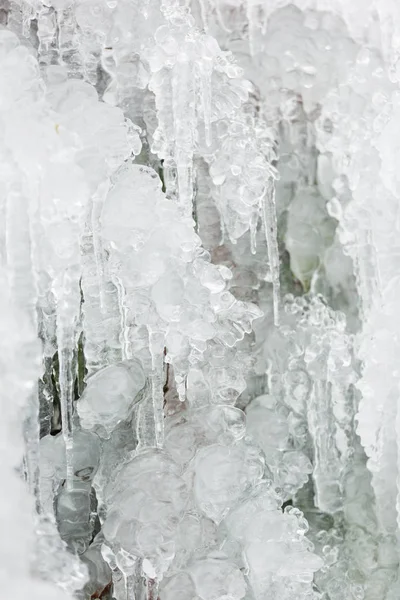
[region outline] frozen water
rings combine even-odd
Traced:
[[[398,172],[400,11],[394,0],[270,0],[0,0],[0,360],[2,501],[1,588],[4,598],[115,600],[395,600],[400,596],[399,379],[398,358],[399,178]]]
[[[241,497],[261,480],[263,473],[263,460],[254,449],[242,443],[231,446],[211,445],[198,451],[195,461],[194,493],[197,507],[218,524],[228,512],[232,508],[240,501]]]
[[[94,431],[102,437],[109,437],[120,422],[128,420],[132,413],[134,405],[140,401],[146,384],[146,379],[142,366],[137,360],[130,360],[112,365],[101,370],[88,379],[87,385],[78,405],[78,412],[83,429]]]

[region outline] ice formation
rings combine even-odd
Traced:
[[[400,10],[397,2],[385,0],[0,0],[0,296],[1,448],[2,597],[17,600],[337,600],[397,600],[400,596],[400,435],[397,296],[400,285],[398,135],[400,128]]]

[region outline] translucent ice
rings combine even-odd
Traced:
[[[108,437],[120,422],[127,420],[132,413],[134,404],[140,401],[146,382],[145,374],[139,362],[132,359],[109,367],[98,372],[89,379],[86,388],[78,405],[78,412],[82,425],[86,429],[95,431],[103,437]]]
[[[287,0],[0,0],[0,329],[1,461],[2,593],[6,598],[110,600],[397,600],[399,596],[399,451],[398,200],[400,11],[395,1]]]
[[[212,445],[199,451],[196,456],[194,490],[197,505],[206,515],[218,523],[225,517],[229,510],[239,502],[242,496],[262,479],[264,468],[264,464],[262,458],[253,447],[242,443],[230,447],[219,445]]]

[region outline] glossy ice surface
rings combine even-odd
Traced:
[[[400,115],[400,3],[392,0],[127,0],[0,0],[0,449],[1,598],[23,600],[399,600],[400,453],[398,289],[400,285],[399,153]]]

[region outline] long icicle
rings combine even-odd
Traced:
[[[11,189],[7,195],[6,218],[6,242],[7,264],[13,300],[17,306],[28,314],[34,329],[37,330],[36,304],[37,300],[37,290],[34,278],[30,216],[31,210],[29,199],[18,189]],[[39,419],[39,409],[38,382],[36,381],[30,393],[29,402],[26,408],[24,432],[26,448],[24,461],[29,488],[36,502],[36,508],[40,509],[39,476],[39,438],[40,434]]]
[[[192,215],[193,195],[193,169],[194,137],[193,124],[195,120],[195,102],[193,86],[194,82],[192,73],[193,69],[193,65],[186,61],[176,65],[172,71],[172,99],[175,143],[174,156],[178,177],[178,200],[187,215]]]
[[[59,376],[60,398],[62,425],[62,433],[65,445],[66,459],[66,472],[67,488],[71,489],[73,481],[73,417],[75,358],[75,347],[80,334],[78,330],[81,296],[80,298],[79,278],[80,274],[77,265],[69,273],[67,272],[55,281],[55,292],[57,303],[57,339],[59,366]]]
[[[88,376],[92,374],[109,363],[109,349],[107,345],[107,333],[105,324],[108,317],[106,308],[105,275],[103,252],[101,245],[99,218],[101,211],[103,199],[107,191],[108,186],[103,184],[98,187],[89,204],[84,233],[82,237],[82,277],[81,284],[85,301],[83,305],[83,316],[85,324],[85,351]]]
[[[212,61],[205,59],[198,64],[200,80],[201,95],[204,117],[204,122],[205,138],[207,146],[210,147],[212,142],[211,120],[212,110],[212,95],[211,82],[213,66]]]
[[[165,336],[163,332],[154,330],[148,325],[149,341],[149,345],[152,362],[151,383],[152,400],[153,404],[155,428],[155,443],[158,448],[162,448],[164,443],[164,412],[163,407],[164,403],[163,386],[163,375],[164,353]]]
[[[277,225],[275,201],[275,188],[273,182],[271,182],[262,200],[262,215],[267,244],[271,275],[273,290],[273,303],[274,321],[275,327],[279,325],[280,291],[279,264],[279,254],[277,238]]]

